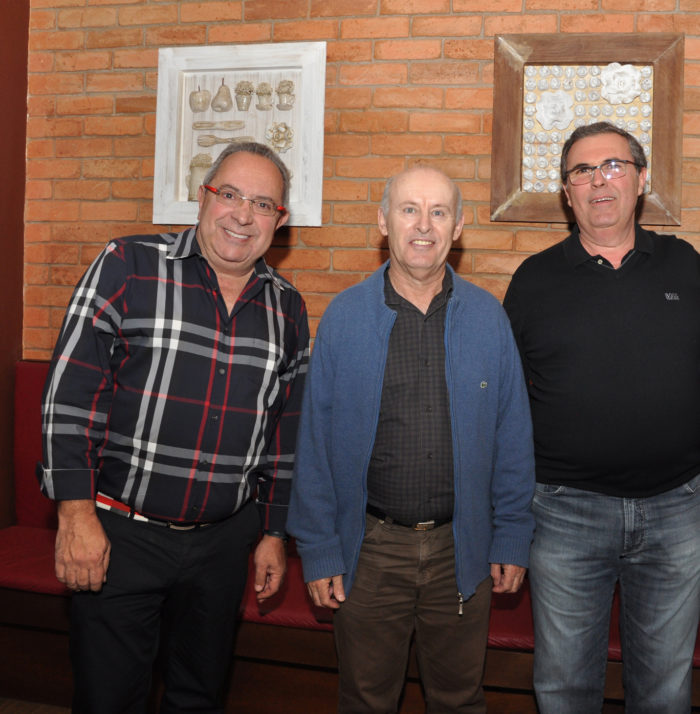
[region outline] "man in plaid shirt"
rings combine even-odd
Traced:
[[[56,577],[74,591],[71,614],[71,648],[75,685],[73,712],[95,714],[143,711],[159,640],[164,656],[164,693],[161,712],[220,712],[237,616],[247,575],[248,555],[262,528],[263,535],[255,549],[255,590],[260,601],[277,592],[285,572],[284,537],[299,408],[308,354],[308,323],[300,294],[262,259],[277,229],[286,223],[289,173],[277,155],[262,144],[231,144],[220,155],[200,188],[198,225],[182,232],[114,239],[90,266],[73,294],[59,338],[43,398],[44,461],[38,470],[43,493],[58,502],[59,524],[56,545]]]

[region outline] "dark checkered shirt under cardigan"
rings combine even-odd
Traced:
[[[385,275],[385,302],[397,315],[390,337],[384,377],[378,427],[368,474],[368,503],[400,522],[410,523],[451,518],[454,504],[454,490],[451,421],[445,373],[445,320],[448,300],[452,290],[452,279],[447,271],[441,292],[434,297],[425,315],[400,295],[392,287],[387,271]]]
[[[298,292],[260,260],[229,316],[214,273],[200,252],[193,227],[179,233],[129,237],[112,241],[91,265],[74,292],[60,334],[43,400],[44,462],[39,474],[43,492],[53,499],[90,499],[100,492],[152,518],[185,523],[217,521],[231,514],[256,495],[262,506],[265,530],[283,531],[293,466],[294,445],[308,355],[308,325],[304,303]]]

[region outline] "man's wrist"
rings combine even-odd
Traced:
[[[287,542],[289,538],[285,532],[276,530],[265,530],[263,535],[268,535],[273,537],[278,538],[285,542]]]

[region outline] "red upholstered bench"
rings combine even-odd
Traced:
[[[12,667],[0,667],[0,696],[15,696],[64,703],[71,686],[67,659],[67,617],[68,591],[55,579],[53,557],[56,521],[55,505],[40,494],[35,474],[36,463],[41,459],[41,396],[48,369],[48,363],[21,361],[16,365],[14,462],[16,523],[0,530],[0,650],[18,652]],[[311,605],[302,577],[301,564],[291,543],[286,582],[277,596],[263,605],[258,606],[251,588],[247,589],[242,608],[242,620],[236,648],[236,656],[304,666],[330,668],[335,666],[331,613]],[[534,645],[528,583],[516,596],[495,596],[491,611],[485,684],[510,689],[531,689],[531,655]],[[617,606],[611,624],[608,672],[620,659]],[[620,681],[610,685],[609,696],[622,696]],[[700,648],[693,663],[700,668]],[[694,701],[700,701],[700,691],[696,691]]]

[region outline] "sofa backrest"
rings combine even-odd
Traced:
[[[43,496],[40,491],[36,474],[36,464],[42,460],[42,434],[41,401],[44,384],[48,373],[49,363],[36,361],[20,361],[16,364],[15,373],[14,424],[14,473],[16,518],[18,525],[48,528],[57,528],[56,510],[54,502]]]

